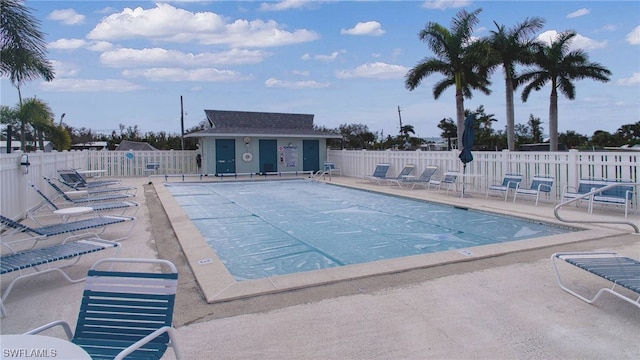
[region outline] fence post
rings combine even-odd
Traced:
[[[577,187],[579,179],[578,160],[579,151],[575,149],[570,149],[568,152],[567,175],[567,181],[566,185],[570,186]]]
[[[511,169],[510,154],[510,150],[506,149],[503,149],[500,154],[501,158],[502,174],[499,174],[500,176],[501,177],[508,173],[514,173],[518,171],[516,171]]]

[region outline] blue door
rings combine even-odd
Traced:
[[[235,173],[235,139],[215,139],[216,147],[216,174]]]
[[[261,173],[272,172],[276,172],[278,168],[277,144],[277,140],[259,140],[259,170]]]
[[[311,171],[316,172],[320,169],[319,164],[319,140],[303,140],[303,171]]]

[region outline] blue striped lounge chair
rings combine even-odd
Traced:
[[[563,252],[552,254],[551,260],[557,283],[563,290],[590,304],[596,301],[602,294],[607,293],[611,294],[640,308],[640,261],[611,252]],[[590,298],[579,293],[574,289],[569,288],[568,281],[564,281],[560,275],[560,268],[559,264],[563,262],[572,265],[607,280],[614,285],[601,288],[594,296]]]
[[[178,273],[176,267],[170,261],[159,259],[103,259],[93,264],[88,273],[76,324],[75,332],[71,332],[71,326],[65,321],[57,321],[41,326],[26,333],[30,335],[41,333],[54,327],[61,326],[71,342],[81,347],[94,359],[161,359],[169,347],[173,348],[174,357],[178,360],[182,359],[172,322],[177,288]],[[164,271],[147,272],[111,270],[100,270],[101,265],[110,263],[114,265],[132,263],[147,263],[160,266]]]
[[[422,186],[427,188],[431,179],[435,174],[439,168],[436,166],[427,166],[423,171],[420,176],[416,178],[412,177],[406,177],[400,180],[396,180],[400,188],[406,187],[412,190],[417,186]]]
[[[113,186],[91,187],[78,187],[68,183],[58,177],[57,181],[65,187],[69,191],[86,191],[89,195],[93,196],[98,194],[119,193],[133,194],[137,191],[137,187],[131,186]]]
[[[616,179],[606,179],[606,188],[602,190],[602,192],[594,194],[590,202],[589,212],[592,213],[594,205],[598,204],[607,206],[611,205],[624,206],[625,219],[628,215],[629,208],[633,206],[633,195],[637,186],[632,180]]]
[[[0,216],[0,225],[9,229],[3,236],[1,244],[15,252],[14,245],[32,241],[34,242],[32,248],[36,245],[39,240],[46,239],[62,235],[67,236],[64,241],[89,237],[97,238],[98,234],[94,230],[101,229],[100,233],[104,232],[106,228],[111,225],[122,224],[126,222],[131,222],[131,226],[127,233],[120,238],[111,240],[116,241],[128,238],[135,224],[136,217],[108,215],[87,218],[75,221],[63,222],[35,227],[31,227],[1,215]]]
[[[387,177],[376,180],[378,184],[382,184],[383,182],[388,185],[399,185],[399,181],[400,181],[407,178],[411,176],[411,175],[415,169],[415,165],[413,164],[406,164],[400,172],[396,177]]]
[[[372,175],[367,175],[362,177],[362,180],[366,182],[374,182],[379,183],[380,179],[385,179],[388,172],[390,168],[390,164],[386,163],[380,163],[378,164],[377,164]]]
[[[324,168],[324,172],[329,174],[330,175],[336,174],[337,173],[338,175],[342,175],[341,170],[340,168],[337,168],[334,162],[326,161],[325,161],[323,166]]]
[[[0,312],[2,316],[6,316],[6,310],[4,304],[8,296],[16,283],[20,280],[27,278],[52,272],[59,272],[68,281],[72,283],[83,281],[85,278],[75,279],[71,278],[63,269],[72,266],[76,265],[82,256],[110,249],[114,250],[112,256],[116,256],[121,245],[117,242],[96,238],[88,238],[75,241],[71,241],[45,247],[4,254],[0,257],[0,274],[19,274],[9,284],[0,299]]]
[[[124,215],[128,210],[133,209],[134,211],[128,215],[135,216],[139,208],[140,208],[139,203],[132,201],[119,201],[117,202],[99,202],[83,204],[83,207],[88,207],[98,212],[115,212],[119,211],[121,215]],[[41,203],[28,211],[29,216],[35,221],[39,211],[44,208],[49,208],[52,212],[69,206],[57,204],[47,196],[37,187],[30,182],[30,186],[40,195],[43,200]],[[66,204],[73,206],[77,206],[77,204],[73,202],[72,198],[71,201],[66,200]]]
[[[504,193],[505,202],[507,201],[509,192],[514,191],[523,178],[522,174],[516,173],[507,173],[504,177],[501,183],[499,184],[490,185],[487,190],[486,197],[487,199],[490,192],[495,192]]]
[[[93,181],[89,182],[76,170],[71,169],[69,170],[58,170],[58,173],[62,181],[69,185],[77,190],[85,190],[88,188],[109,186],[119,184],[122,182],[119,180],[105,180]]]
[[[105,194],[92,194],[85,190],[76,190],[72,192],[76,193],[79,197],[72,198],[68,193],[63,190],[49,178],[44,178],[47,182],[56,192],[57,196],[54,200],[60,197],[75,204],[83,204],[126,199],[135,197],[134,194],[119,193]]]
[[[434,179],[432,178],[429,182],[427,189],[429,190],[432,184],[436,190],[442,190],[443,185],[447,193],[451,190],[455,189],[457,185],[457,179],[460,172],[454,171],[450,171],[445,173],[444,173],[440,179]]]
[[[520,185],[523,183],[518,183],[515,190],[513,200],[514,204],[518,195],[523,196],[535,197],[536,200],[535,205],[537,206],[539,201],[540,195],[544,193],[548,194],[552,191],[553,187],[554,177],[541,175],[537,175],[533,177],[529,188],[525,188]]]

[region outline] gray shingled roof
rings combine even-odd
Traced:
[[[212,110],[205,110],[205,113],[212,128],[202,131],[185,135],[185,137],[197,137],[221,135],[236,136],[276,136],[338,138],[342,138],[340,135],[322,131],[313,130],[313,121],[314,115],[308,114],[271,113],[261,112],[232,111]]]
[[[216,110],[205,110],[206,116],[214,128],[260,128],[283,129],[312,129],[314,115],[306,114],[267,113],[263,112],[224,111]]]
[[[120,144],[116,147],[115,151],[130,151],[128,150],[137,151],[152,151],[159,150],[146,142],[138,142],[126,140],[122,140]]]

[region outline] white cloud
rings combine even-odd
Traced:
[[[78,73],[78,70],[76,66],[63,62],[55,60],[51,60],[55,73],[55,79],[71,77],[75,77]]]
[[[318,39],[319,35],[312,31],[302,29],[291,31],[284,30],[282,26],[272,20],[267,21],[259,20],[247,20],[239,19],[229,23],[225,17],[212,12],[192,12],[176,8],[166,3],[157,3],[155,8],[147,9],[139,7],[134,9],[126,8],[121,12],[107,16],[88,33],[87,39],[112,41],[122,39],[146,38],[155,41],[178,42],[182,43],[195,42],[206,45],[225,44],[234,47],[264,47],[281,46],[312,41]]]
[[[223,82],[247,80],[251,78],[235,71],[227,70],[220,70],[212,68],[187,69],[175,68],[149,68],[151,69],[129,70],[124,70],[122,73],[123,76],[133,78],[141,77],[153,81],[166,81],[179,82],[183,81],[198,82]]]
[[[340,33],[348,35],[360,35],[377,36],[381,36],[386,32],[382,28],[381,24],[376,21],[369,21],[367,22],[358,22],[353,28],[347,29],[341,29]]]
[[[54,41],[47,44],[48,49],[67,50],[72,50],[85,47],[88,43],[82,39],[59,39]]]
[[[310,75],[310,73],[309,71],[293,70],[292,72],[294,75],[306,77]]]
[[[44,91],[67,92],[119,92],[117,93],[135,91],[145,88],[144,87],[126,80],[112,79],[101,80],[93,79],[57,79],[57,78],[50,82],[43,82],[39,85]]]
[[[259,50],[251,50],[233,49],[212,53],[200,53],[196,54],[158,48],[135,49],[127,48],[123,48],[105,52],[100,55],[100,60],[102,64],[113,67],[125,67],[155,65],[177,65],[195,67],[200,67],[215,64],[253,64],[260,63],[268,54]]]
[[[113,44],[105,41],[95,41],[87,42],[86,40],[74,38],[75,39],[66,39],[62,38],[46,44],[49,49],[62,50],[73,50],[83,48],[87,49],[91,51],[102,52],[109,50],[113,48]]]
[[[618,28],[618,26],[613,24],[607,24],[594,31],[595,33],[608,32],[616,31]]]
[[[342,54],[346,53],[346,50],[342,49],[341,50],[335,51],[328,55],[319,54],[317,55],[312,55],[308,53],[303,54],[300,58],[300,59],[305,61],[313,59],[316,60],[328,62],[336,60],[340,54]]]
[[[279,80],[274,78],[270,78],[265,81],[265,86],[269,88],[281,88],[294,89],[317,88],[326,88],[331,85],[328,83],[322,83],[315,81],[311,80],[301,81],[289,81]]]
[[[570,49],[573,50],[581,49],[586,51],[587,50],[592,50],[596,49],[605,48],[608,42],[606,40],[599,42],[581,35],[577,34],[572,40],[570,45]],[[556,39],[559,33],[555,30],[549,30],[540,34],[537,39],[547,44],[551,44],[552,41]]]
[[[591,10],[586,8],[582,8],[568,14],[566,17],[568,18],[572,18],[579,17],[587,15],[591,12]]]
[[[105,41],[97,41],[86,47],[88,50],[98,52],[102,52],[110,50],[113,48],[113,44],[109,42]]]
[[[423,8],[444,10],[450,8],[457,8],[464,7],[471,4],[471,0],[425,0],[422,6]]]
[[[75,10],[71,9],[65,9],[61,10],[55,10],[50,13],[47,17],[47,19],[60,22],[66,25],[75,25],[84,23],[85,17],[84,15],[78,14]]]
[[[363,64],[351,70],[342,70],[336,71],[336,77],[340,79],[359,78],[391,79],[396,79],[403,78],[409,70],[409,68],[400,65],[396,65],[379,62],[375,62],[373,63]]]
[[[275,1],[266,3],[262,3],[259,8],[260,11],[282,11],[292,9],[298,9],[312,6],[318,1],[302,0],[286,0],[282,1]]]
[[[617,82],[618,85],[625,86],[639,86],[640,84],[640,73],[634,73],[631,77],[627,78],[619,79]]]
[[[626,37],[627,42],[632,45],[639,45],[640,43],[640,26],[638,26],[632,30]]]
[[[346,53],[346,50],[338,50],[340,51],[335,51],[328,55],[315,55],[314,58],[315,60],[326,61],[328,61],[327,62],[336,60],[340,54],[342,54]]]

